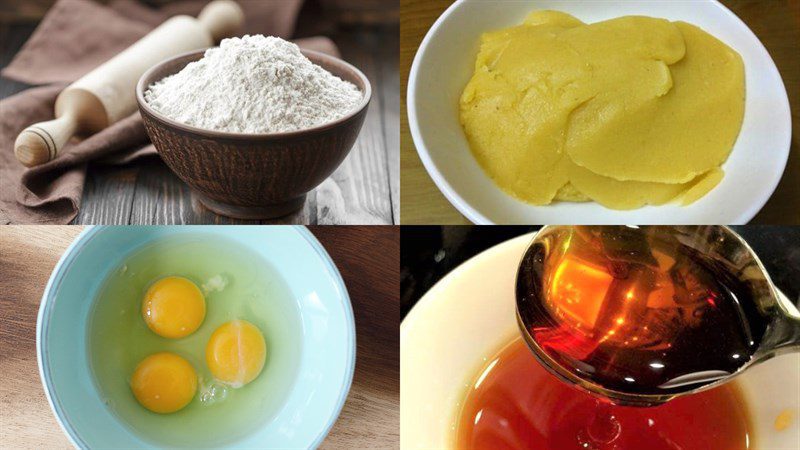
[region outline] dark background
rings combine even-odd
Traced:
[[[402,226],[401,231],[401,318],[405,316],[414,304],[438,281],[457,266],[484,250],[517,236],[537,230],[539,226]],[[764,264],[775,285],[796,303],[800,304],[800,227],[760,226],[737,226],[731,227],[749,243]]]

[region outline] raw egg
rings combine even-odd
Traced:
[[[180,338],[190,335],[201,325],[205,317],[206,309],[205,300],[202,292],[193,282],[185,278],[176,276],[170,276],[156,281],[146,292],[142,306],[142,312],[144,320],[149,328],[158,335],[167,338]]]
[[[160,352],[149,356],[138,364],[131,379],[131,388],[135,397],[140,404],[151,411],[163,414],[170,413],[180,410],[190,403],[195,394],[197,387],[197,376],[194,368],[187,360],[173,353],[167,352]]]
[[[216,379],[233,387],[240,387],[254,380],[260,373],[264,366],[266,355],[266,346],[264,338],[259,329],[249,322],[242,320],[234,320],[221,325],[212,335],[206,347],[206,362],[209,369]]]

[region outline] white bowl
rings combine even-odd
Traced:
[[[406,449],[443,449],[454,448],[455,429],[462,400],[475,375],[500,347],[519,335],[515,312],[514,289],[517,266],[532,237],[528,235],[516,238],[485,251],[460,266],[437,283],[414,307],[401,324],[401,448]],[[754,429],[755,442],[750,444],[757,449],[782,450],[797,450],[800,438],[800,354],[789,354],[778,357],[747,370],[735,381],[742,389]],[[777,416],[784,410],[792,411],[794,418],[789,428],[776,432],[773,425]]]
[[[774,62],[753,32],[735,15],[715,0],[678,1],[592,1],[520,0],[501,3],[479,0],[457,0],[432,26],[419,48],[410,71],[407,96],[409,124],[416,148],[430,176],[448,199],[460,212],[475,223],[528,224],[611,224],[628,223],[651,224],[743,224],[752,219],[768,200],[780,180],[788,158],[791,136],[791,116],[786,90]],[[611,210],[593,202],[581,203],[560,202],[547,206],[533,206],[518,200],[500,190],[483,171],[472,155],[458,119],[458,103],[462,91],[472,74],[482,32],[519,24],[527,13],[537,9],[554,9],[564,11],[590,23],[625,15],[644,15],[688,22],[699,26],[739,52],[745,62],[747,94],[743,127],[729,159],[723,166],[726,175],[720,184],[706,196],[690,206],[680,207],[676,205],[650,206],[630,211]]]

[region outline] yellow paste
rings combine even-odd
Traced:
[[[567,14],[553,11],[538,11],[529,15],[522,25],[484,34],[472,78],[463,91],[460,104],[460,118],[475,158],[502,189],[523,200],[542,206],[554,200],[575,201],[593,200],[613,209],[629,209],[678,201],[685,205],[697,200],[717,185],[724,174],[719,166],[727,159],[742,124],[744,108],[744,67],[739,55],[714,37],[689,24],[646,17],[628,16],[588,25]]]

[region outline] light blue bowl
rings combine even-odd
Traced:
[[[350,300],[341,276],[325,250],[306,228],[287,226],[212,226],[204,227],[178,226],[174,227],[93,227],[85,229],[66,251],[54,269],[44,293],[37,321],[37,354],[40,373],[47,397],[59,423],[73,444],[80,448],[154,448],[152,444],[135,435],[103,402],[93,380],[86,345],[88,317],[94,299],[106,276],[136,249],[155,239],[182,233],[202,232],[220,235],[239,242],[256,252],[273,266],[285,280],[298,304],[302,326],[302,349],[298,376],[284,405],[276,417],[248,436],[230,444],[227,448],[257,447],[288,448],[315,448],[320,444],[338,417],[351,385],[355,360],[355,326]]]

